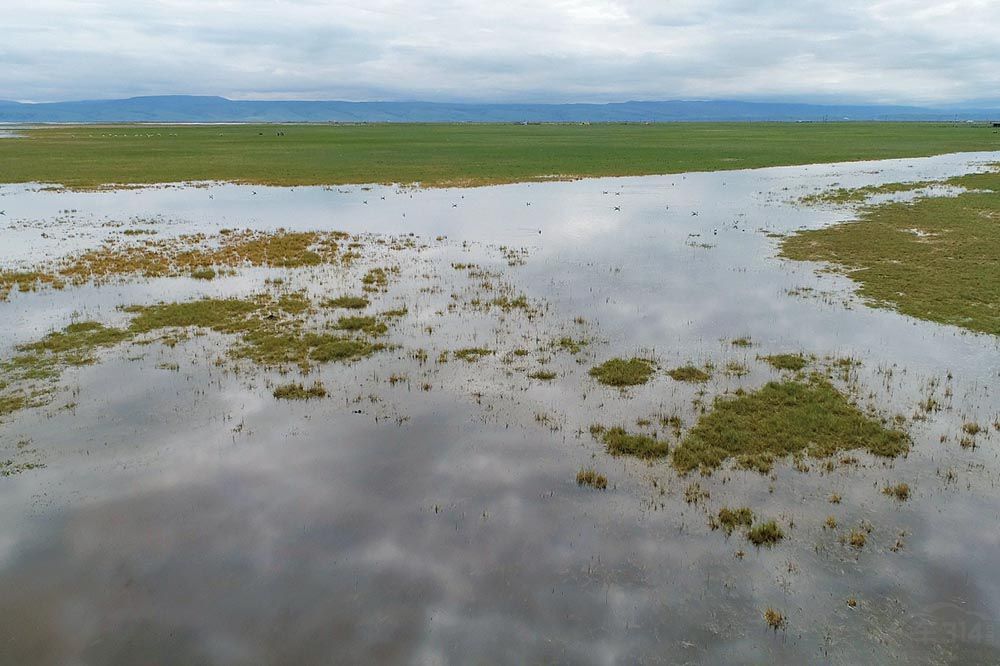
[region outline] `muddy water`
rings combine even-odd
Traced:
[[[391,336],[401,349],[316,371],[332,394],[325,400],[290,404],[271,397],[277,372],[234,371],[211,362],[227,347],[221,335],[196,336],[172,348],[127,346],[101,353],[101,363],[69,371],[53,405],[20,413],[0,425],[2,456],[20,456],[19,441],[43,467],[0,480],[0,611],[5,620],[0,663],[321,663],[355,661],[435,663],[498,662],[939,662],[1000,660],[999,434],[989,425],[1000,417],[1000,343],[995,339],[868,308],[852,297],[849,281],[775,258],[778,234],[850,218],[848,208],[801,208],[794,200],[821,189],[948,177],[979,169],[998,154],[967,154],[924,159],[454,190],[367,188],[168,187],[97,193],[54,192],[26,186],[0,187],[0,244],[6,266],[27,265],[96,245],[122,225],[156,229],[158,237],[236,227],[340,230],[420,238],[426,247],[397,255],[402,272],[380,304],[410,310]],[[707,396],[759,385],[778,376],[756,356],[789,351],[861,360],[846,391],[879,414],[904,416],[915,445],[908,457],[888,463],[869,458],[825,472],[778,465],[772,477],[727,469],[707,478],[681,479],[667,465],[608,458],[586,430],[591,423],[625,423],[664,412],[694,423],[699,388],[663,376],[625,393],[594,384],[586,369],[610,356],[651,353],[664,368],[688,362],[744,363],[745,376],[714,375]],[[312,290],[342,293],[337,272],[252,270],[213,281],[153,280],[14,295],[0,306],[0,353],[82,316],[120,324],[118,305],[254,292],[275,273]],[[446,306],[465,286],[449,264],[468,260],[494,270],[548,310],[541,319],[489,318]],[[747,506],[790,527],[783,542],[769,551],[709,528],[706,516],[722,506]],[[533,349],[523,362],[420,363],[404,350],[470,347]],[[595,340],[578,356],[533,351],[562,334]],[[574,474],[586,464],[609,476],[607,492],[578,488]],[[871,525],[868,546],[857,552],[839,538],[864,520]],[[989,426],[973,449],[958,446],[963,422]],[[904,480],[913,491],[905,504],[883,496],[882,486]],[[760,617],[767,606],[783,611],[789,624],[775,633]],[[559,376],[547,384],[525,376],[545,361]],[[695,479],[711,496],[688,505],[684,490]],[[946,407],[913,420],[928,395]],[[511,266],[502,247],[526,249],[524,264]],[[743,335],[755,343],[744,350],[729,342]],[[824,529],[829,514],[841,527]]]

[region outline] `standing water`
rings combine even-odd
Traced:
[[[1000,660],[999,441],[999,340],[865,306],[847,278],[776,257],[782,235],[852,219],[851,209],[802,207],[801,197],[830,188],[942,179],[983,169],[995,152],[917,159],[460,189],[343,186],[280,188],[209,183],[80,193],[23,185],[0,187],[0,259],[9,271],[45,266],[111,242],[165,242],[234,229],[347,232],[358,258],[348,265],[245,266],[206,280],[188,276],[106,279],[13,292],[0,305],[0,353],[3,359],[75,321],[127,326],[130,306],[273,293],[302,294],[312,303],[360,291],[362,277],[385,268],[388,285],[364,293],[371,312],[391,313],[383,349],[349,362],[267,368],[232,359],[233,335],[208,329],[102,347],[94,363],[70,365],[52,396],[0,419],[0,455],[16,472],[0,479],[0,610],[6,622],[2,663],[627,662],[942,662]],[[838,384],[859,407],[905,430],[913,441],[908,455],[890,460],[857,451],[831,460],[778,460],[768,474],[727,465],[709,475],[680,475],[669,462],[609,456],[593,425],[653,433],[675,447],[718,397],[750,392],[785,375],[762,359],[784,352],[850,367]],[[781,524],[785,538],[769,549],[711,524],[721,508],[744,506]],[[622,389],[599,384],[587,371],[610,357],[651,358],[659,368],[649,383]],[[276,387],[320,381],[327,395],[304,401],[278,400]],[[675,381],[663,370],[688,365],[710,368],[706,382]],[[592,468],[608,478],[604,491],[576,483],[577,472]],[[961,443],[969,424],[982,424],[971,447]],[[905,481],[905,502],[882,491]]]

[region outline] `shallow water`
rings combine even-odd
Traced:
[[[175,347],[122,348],[103,353],[101,363],[68,372],[58,401],[0,423],[3,454],[25,439],[45,467],[0,480],[0,609],[8,623],[0,663],[301,663],[339,661],[469,662],[935,662],[1000,660],[1000,568],[998,432],[983,433],[972,450],[957,444],[963,422],[991,424],[1000,417],[1000,345],[996,339],[868,308],[853,297],[849,280],[775,257],[779,234],[851,218],[850,208],[802,208],[794,200],[820,189],[944,178],[976,170],[1000,155],[988,152],[921,159],[448,190],[381,187],[283,188],[219,185],[78,193],[22,186],[0,187],[0,242],[5,266],[28,265],[95,245],[127,224],[170,235],[227,228],[339,229],[357,233],[419,236],[427,247],[398,253],[402,276],[380,303],[410,308],[392,339],[404,348],[533,347],[563,334],[596,338],[579,357],[549,354],[560,376],[550,384],[526,379],[542,355],[511,366],[496,361],[423,367],[401,350],[318,371],[332,396],[295,405],[272,399],[273,372],[231,372],[210,362],[226,347],[222,336],[195,337]],[[698,388],[663,377],[624,393],[597,385],[586,374],[592,364],[613,356],[652,353],[664,368],[692,362],[745,363],[746,377],[714,376],[708,396],[779,377],[756,356],[789,351],[862,360],[852,383],[857,400],[884,415],[912,416],[931,391],[947,408],[906,424],[915,444],[909,456],[887,464],[860,454],[861,464],[803,472],[781,463],[772,477],[730,469],[702,479],[679,479],[668,464],[609,458],[585,430],[592,422],[634,424],[637,418],[672,412],[693,424]],[[337,289],[337,272],[257,270],[211,281],[165,279],[19,294],[0,304],[0,354],[82,316],[120,324],[116,305],[252,292],[276,274],[310,288]],[[492,318],[446,311],[452,293],[465,288],[448,264],[475,260],[549,306],[542,319]],[[707,526],[707,512],[742,504],[794,526],[778,547],[760,550]],[[832,513],[843,528],[870,521],[869,546],[855,552],[822,524]],[[575,473],[592,464],[610,478],[605,493],[577,487]],[[883,496],[884,484],[907,481],[914,495],[903,504]],[[760,615],[770,605],[786,613],[788,628],[773,632]],[[696,480],[712,495],[701,504],[685,503],[684,488]],[[527,249],[524,265],[508,266],[501,246]],[[749,335],[755,346],[735,349],[728,341]],[[422,290],[433,278],[443,290]],[[393,372],[410,380],[389,384]]]

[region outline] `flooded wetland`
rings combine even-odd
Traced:
[[[995,259],[999,152],[876,161],[442,189],[375,185],[285,187],[218,183],[73,190],[37,184],[0,185],[0,612],[7,618],[2,663],[252,663],[376,662],[745,663],[991,662],[1000,660],[1000,457],[1000,288]],[[947,226],[956,199],[985,227]],[[913,244],[882,262],[900,232]]]

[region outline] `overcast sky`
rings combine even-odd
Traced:
[[[358,0],[354,1],[288,0],[2,0],[0,51],[0,99],[46,101],[176,93],[220,95],[240,99],[311,99],[558,102],[688,99],[730,99],[937,104],[1000,99],[1000,0],[656,0]]]

